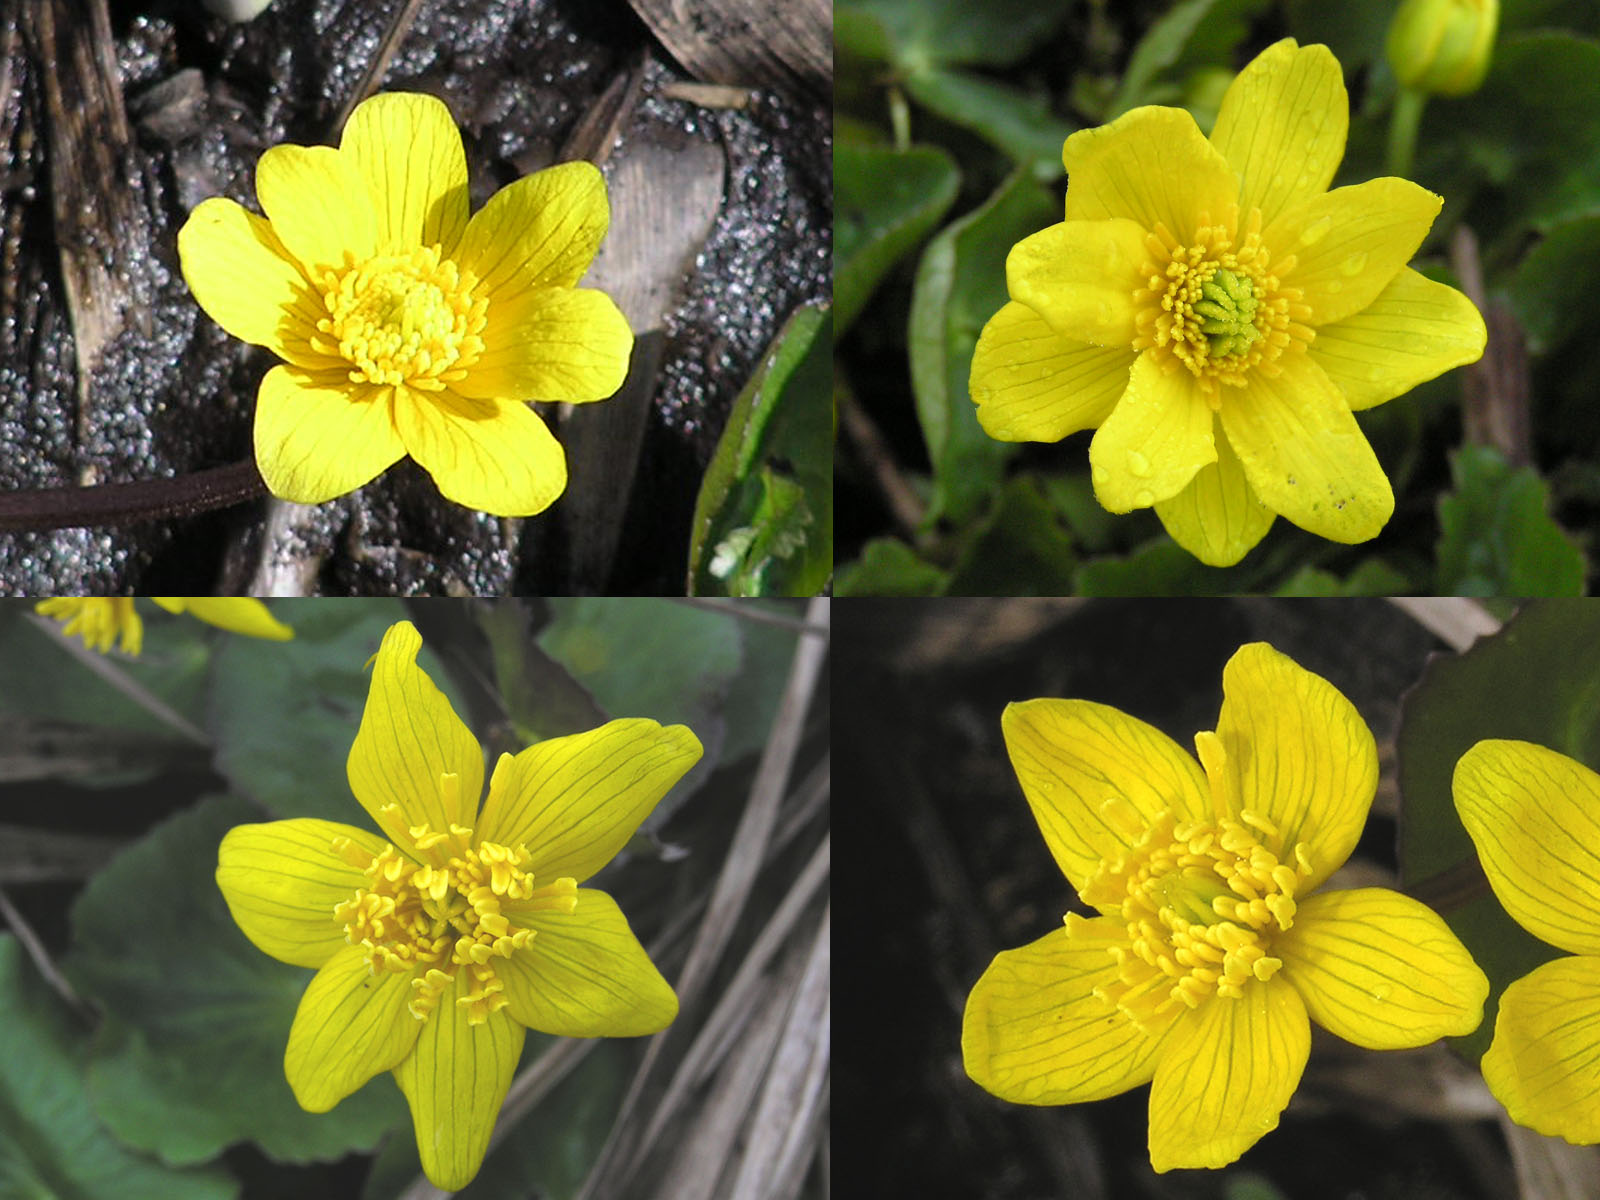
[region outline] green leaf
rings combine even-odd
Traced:
[[[687,588],[690,595],[764,596],[809,595],[821,592],[832,572],[832,468],[831,344],[824,307],[803,306],[786,322],[737,400],[703,481],[693,517]]]
[[[1537,353],[1548,352],[1579,332],[1587,336],[1600,320],[1600,302],[1594,282],[1600,263],[1600,216],[1583,216],[1552,226],[1543,240],[1526,255],[1516,269],[1510,287],[1510,302],[1528,337],[1530,349]]]
[[[907,93],[929,110],[956,125],[971,130],[998,147],[1040,181],[1056,180],[1063,174],[1062,149],[1064,141],[1078,127],[1054,115],[1047,97],[1025,93],[1009,86],[958,70],[932,67],[905,76],[904,85]]]
[[[1451,456],[1455,491],[1439,500],[1438,591],[1443,594],[1491,596],[1581,596],[1586,571],[1583,555],[1548,514],[1548,488],[1532,468],[1511,468],[1499,452],[1489,447],[1467,445]]]
[[[992,513],[975,528],[953,572],[945,594],[1039,596],[1061,595],[1070,592],[1076,563],[1071,539],[1035,480],[1025,475],[1009,479],[999,493]]]
[[[964,521],[995,492],[1015,447],[989,437],[979,426],[968,386],[972,356],[983,325],[1007,302],[1005,259],[1014,244],[1059,217],[1059,203],[1020,169],[982,207],[946,227],[928,245],[917,270],[909,327],[911,374],[918,415],[933,466],[934,482],[927,518]]]
[[[933,228],[955,200],[960,178],[955,162],[944,150],[933,147],[914,147],[903,151],[879,147],[838,145],[833,155],[836,211],[834,265],[834,337],[842,337],[886,274]]]
[[[1379,558],[1364,559],[1343,581],[1330,572],[1307,565],[1303,566],[1276,588],[1273,594],[1278,596],[1313,597],[1386,596],[1409,594],[1413,589],[1406,576]]]
[[[1006,65],[1017,61],[1050,38],[1070,14],[1066,5],[1039,3],[1035,0],[989,0],[981,5],[968,0],[840,0],[835,6],[836,37],[854,53],[891,61],[904,68],[917,69],[931,63],[960,63]]]
[[[296,638],[283,643],[241,638],[230,639],[217,651],[212,674],[211,728],[217,744],[217,768],[236,790],[255,798],[279,817],[313,816],[372,828],[372,822],[349,792],[346,764],[371,682],[365,667],[389,627],[408,615],[399,600],[306,601],[280,607],[280,616],[294,623]],[[425,646],[418,662],[463,715],[449,678]]]
[[[1264,0],[1184,0],[1154,22],[1138,43],[1123,74],[1121,84],[1106,116],[1109,120],[1139,105],[1174,102],[1180,94],[1176,81],[1162,85],[1157,82],[1163,75],[1172,80],[1186,68],[1230,62],[1234,49],[1246,36],[1250,19],[1266,7]]]
[[[238,1186],[222,1169],[173,1170],[127,1150],[104,1128],[90,1103],[81,1073],[87,1035],[71,1026],[60,1002],[36,976],[16,938],[0,933],[0,1090],[0,1195],[29,1200],[127,1200],[131,1197],[160,1197],[164,1200],[227,1200],[238,1195]]]
[[[894,538],[879,538],[867,543],[860,558],[841,569],[835,587],[836,596],[929,596],[942,594],[950,579],[948,572],[920,558],[912,548]]]
[[[1124,558],[1102,558],[1085,563],[1076,573],[1075,581],[1078,592],[1086,596],[1207,596],[1230,595],[1253,590],[1262,573],[1261,564],[1248,557],[1243,564],[1228,568],[1213,568],[1202,563],[1163,534],[1160,539],[1148,542]]]
[[[1397,746],[1401,809],[1400,860],[1403,880],[1413,884],[1472,861],[1476,852],[1455,810],[1450,782],[1458,759],[1477,741],[1491,738],[1527,740],[1600,769],[1600,638],[1600,607],[1582,601],[1552,600],[1529,602],[1495,635],[1481,639],[1459,656],[1443,655],[1432,658],[1419,683],[1403,698]],[[1507,984],[1559,952],[1519,928],[1490,894],[1443,915],[1490,978],[1492,992],[1480,1030],[1458,1042],[1463,1051],[1475,1057],[1488,1047],[1499,994]]]
[[[100,1003],[114,1023],[93,1054],[89,1075],[92,1098],[101,1117],[125,1142],[177,1165],[208,1160],[236,1141],[253,1140],[272,1158],[294,1162],[334,1159],[353,1149],[367,1149],[405,1114],[405,1105],[387,1073],[324,1115],[299,1108],[284,1076],[283,1057],[296,1007],[314,972],[280,963],[254,947],[233,922],[214,880],[219,842],[230,827],[261,819],[259,810],[239,798],[215,796],[159,825],[94,877],[71,908],[74,945],[65,965],[75,982]]]

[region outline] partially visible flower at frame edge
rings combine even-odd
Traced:
[[[1277,1125],[1309,1056],[1309,1018],[1348,1041],[1374,1050],[1412,1047],[1473,1030],[1480,1022],[1488,981],[1444,922],[1420,902],[1383,888],[1315,892],[1350,855],[1364,825],[1379,774],[1374,739],[1355,709],[1335,688],[1264,643],[1243,646],[1226,665],[1217,730],[1195,734],[1199,763],[1159,730],[1104,704],[1041,698],[1008,706],[1002,722],[1011,761],[1044,838],[1062,872],[1095,916],[1067,913],[1064,926],[1024,947],[999,953],[972,989],[963,1019],[962,1050],[968,1076],[1002,1100],[1052,1106],[1105,1098],[1149,1082],[1149,1156],[1154,1169],[1226,1166]]]
[[[40,601],[34,606],[36,612],[63,623],[63,635],[82,637],[86,645],[104,654],[119,640],[122,652],[136,656],[142,651],[143,623],[132,598],[119,598],[53,598]],[[277,620],[259,599],[246,598],[152,597],[153,603],[172,613],[186,613],[202,621],[237,634],[272,640],[287,640],[293,637],[292,628]]]
[[[1441,198],[1401,178],[1381,178],[1328,191],[1345,149],[1349,105],[1340,65],[1325,46],[1300,47],[1288,38],[1263,51],[1229,86],[1209,141],[1184,109],[1147,106],[1066,139],[1066,220],[1016,244],[1007,261],[1008,302],[982,331],[972,364],[971,391],[983,429],[1004,441],[1055,441],[1089,428],[1092,484],[1098,501],[1113,514],[1152,507],[1173,539],[1208,565],[1231,566],[1263,538],[1277,514],[1318,536],[1350,544],[1375,538],[1394,511],[1393,490],[1353,413],[1384,403],[1451,368],[1481,358],[1487,336],[1482,318],[1466,296],[1407,267],[1441,208]]]
[[[430,473],[444,497],[504,517],[540,513],[564,491],[567,478],[564,451],[528,401],[588,402],[612,397],[626,376],[633,338],[625,317],[605,292],[577,287],[608,229],[609,211],[604,182],[592,163],[571,161],[537,172],[500,189],[469,221],[468,174],[462,139],[444,103],[431,96],[398,92],[375,95],[354,109],[337,147],[281,145],[267,149],[256,166],[256,191],[265,219],[222,197],[198,204],[177,236],[184,277],[200,306],[230,334],[270,350],[285,362],[268,370],[259,387],[254,428],[256,462],[271,492],[284,499],[313,505],[351,492],[409,454]]]
[[[1575,1144],[1600,1143],[1600,941],[1600,775],[1562,754],[1528,742],[1489,739],[1473,745],[1457,763],[1452,782],[1456,807],[1499,903],[1528,933],[1570,954],[1544,964],[1508,985],[1499,998],[1493,1040],[1480,1065],[1489,1088],[1516,1123]]]
[[[677,1001],[607,892],[578,886],[614,857],[653,808],[702,755],[691,730],[642,719],[614,720],[586,733],[548,739],[497,762],[480,812],[485,761],[477,740],[416,662],[422,639],[409,621],[390,627],[375,658],[369,696],[348,761],[349,787],[382,833],[309,817],[236,827],[221,842],[217,881],[235,921],[257,947],[281,961],[318,969],[297,1009],[285,1055],[285,1073],[299,1103],[310,1112],[325,1112],[380,1072],[391,1069],[410,1106],[422,1167],[436,1187],[463,1188],[478,1171],[524,1042],[524,1027],[565,1037],[639,1036],[663,1030],[677,1015]]]

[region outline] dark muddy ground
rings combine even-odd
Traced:
[[[623,0],[423,0],[375,87],[429,91],[446,99],[463,130],[476,209],[499,186],[562,157],[605,157],[618,250],[599,259],[591,282],[634,295],[638,390],[595,427],[564,419],[557,430],[574,465],[568,493],[547,513],[519,523],[475,513],[442,500],[424,472],[406,460],[355,494],[311,510],[261,500],[190,518],[119,527],[0,535],[0,592],[8,594],[274,592],[280,594],[682,592],[693,498],[732,403],[763,348],[795,306],[829,294],[829,111],[815,89],[782,85],[737,96],[681,98],[691,80]],[[114,0],[102,26],[99,0],[23,0],[0,16],[0,370],[0,486],[15,489],[162,478],[247,459],[255,389],[272,356],[228,337],[192,303],[178,269],[174,238],[189,209],[209,195],[227,194],[253,207],[253,164],[275,142],[330,142],[403,9],[403,0],[278,0],[251,23],[230,26],[191,0]]]

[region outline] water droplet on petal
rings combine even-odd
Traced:
[[[1340,265],[1341,272],[1347,276],[1354,276],[1359,274],[1367,267],[1368,255],[1364,252],[1359,252],[1345,259]]]
[[[1321,240],[1332,229],[1333,221],[1332,216],[1323,216],[1306,227],[1302,232],[1299,240],[1301,245],[1310,246]]]
[[[1135,507],[1144,508],[1152,506],[1154,502],[1154,497],[1153,492],[1147,489],[1142,489],[1134,496]]]
[[[1325,291],[1330,294],[1336,294],[1342,291],[1343,285],[1339,280],[1329,280],[1323,286]]]
[[[1009,427],[996,428],[993,435],[997,440],[1008,441],[1013,441],[1018,440],[1015,430]]]
[[[1127,454],[1127,466],[1129,471],[1137,477],[1148,477],[1152,472],[1151,463],[1145,455],[1136,450],[1130,450]]]

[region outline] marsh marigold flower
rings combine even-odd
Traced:
[[[1040,699],[1009,705],[1002,721],[1011,761],[1049,849],[1092,916],[1068,913],[1064,928],[995,958],[969,995],[961,1037],[966,1071],[980,1085],[1006,1101],[1044,1105],[1101,1099],[1150,1082],[1149,1154],[1155,1169],[1226,1166],[1277,1125],[1308,1058],[1310,1018],[1354,1044],[1377,1049],[1412,1047],[1477,1027],[1488,981],[1441,919],[1419,902],[1384,888],[1316,892],[1352,852],[1364,823],[1379,775],[1374,739],[1351,704],[1333,687],[1265,644],[1243,646],[1226,665],[1218,729],[1195,735],[1198,763],[1160,731],[1113,708],[1087,701]]]
[[[1523,741],[1489,740],[1477,743],[1458,761],[1453,778],[1454,800],[1493,890],[1506,912],[1537,938],[1568,952],[1511,983],[1500,996],[1493,1039],[1480,1064],[1486,1083],[1516,1123],[1579,1145],[1600,1141],[1600,949],[1600,775],[1560,753]]]
[[[1374,538],[1394,510],[1389,482],[1353,416],[1483,353],[1486,328],[1465,296],[1406,267],[1441,207],[1440,198],[1403,179],[1383,178],[1328,191],[1347,140],[1348,102],[1339,64],[1326,48],[1283,40],[1256,57],[1229,87],[1209,141],[1183,109],[1145,106],[1066,139],[1066,220],[1018,243],[1006,262],[1010,301],[985,325],[972,362],[971,389],[983,429],[1005,441],[1056,441],[1078,430],[1097,429],[1090,447],[1091,481],[1100,504],[1116,514],[1152,506],[1174,540],[1208,564],[1234,564],[1263,537],[1277,514],[1320,536],[1348,544]]]
[[[143,624],[132,598],[53,598],[37,602],[35,611],[64,623],[62,631],[66,636],[81,636],[88,647],[106,653],[120,637],[121,650],[130,655],[139,655],[142,647]],[[186,612],[204,622],[232,632],[265,639],[282,640],[292,638],[294,630],[274,618],[262,601],[251,598],[152,597],[153,602],[170,613]]]
[[[578,886],[612,859],[666,792],[700,757],[701,745],[689,729],[640,719],[615,720],[586,733],[546,740],[497,762],[480,812],[484,767],[481,746],[416,662],[422,639],[408,621],[389,629],[374,660],[370,693],[347,764],[350,789],[382,833],[312,818],[235,827],[221,842],[217,881],[235,921],[256,946],[281,961],[316,969],[289,1032],[284,1071],[299,1103],[310,1112],[325,1112],[380,1072],[391,1069],[410,1106],[422,1165],[437,1187],[458,1190],[476,1174],[523,1045],[524,1027],[568,1037],[635,1036],[658,1032],[676,1017],[677,1001],[607,892]]]
[[[387,92],[364,101],[352,112],[338,147],[282,145],[266,150],[256,168],[256,191],[265,219],[224,198],[207,199],[191,215],[177,237],[183,273],[198,303],[230,334],[269,349],[285,362],[267,372],[258,392],[254,431],[256,461],[271,492],[288,500],[314,504],[350,492],[408,454],[428,471],[446,498],[508,517],[540,512],[558,497],[567,483],[563,450],[527,401],[591,402],[612,396],[625,378],[633,338],[627,322],[607,294],[577,287],[606,232],[609,218],[604,180],[587,161],[555,165],[506,186],[469,220],[467,163],[459,133],[444,103],[427,95]]]

